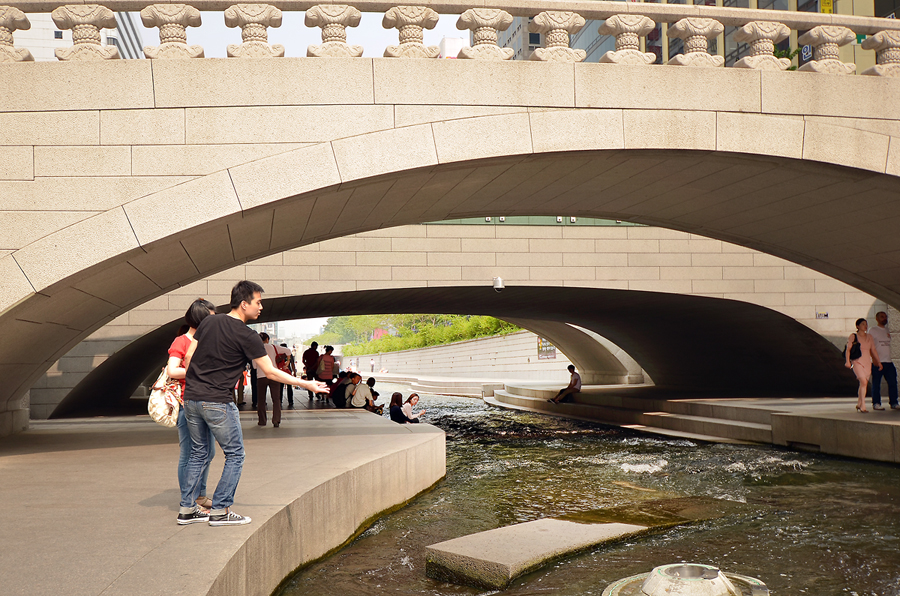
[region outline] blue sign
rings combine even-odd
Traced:
[[[801,62],[805,63],[813,59],[813,49],[811,45],[804,45],[801,49],[800,56]]]

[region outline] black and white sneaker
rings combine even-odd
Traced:
[[[228,510],[225,514],[217,515],[209,515],[209,526],[243,525],[251,523],[251,518],[239,515]]]
[[[204,511],[199,509],[199,508],[190,513],[179,513],[177,517],[177,523],[180,525],[186,525],[201,522],[206,522],[210,519],[209,510]]]

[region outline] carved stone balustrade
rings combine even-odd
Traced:
[[[798,44],[803,45],[812,45],[814,51],[813,60],[801,66],[798,70],[802,71],[831,74],[853,74],[856,70],[856,65],[841,62],[839,58],[839,47],[848,44],[856,39],[855,34],[849,28],[838,26],[817,26],[798,38]]]
[[[227,49],[227,57],[248,58],[283,57],[285,53],[284,46],[279,44],[269,45],[267,37],[267,27],[280,27],[282,23],[282,11],[275,7],[265,4],[239,4],[229,7],[224,14],[226,26],[233,28],[240,26],[243,44],[228,44]]]
[[[615,35],[615,51],[606,52],[599,60],[600,63],[605,63],[635,65],[649,65],[655,62],[657,56],[653,53],[645,53],[640,51],[640,38],[647,35],[656,27],[656,23],[648,17],[641,15],[619,14],[606,19],[597,31],[602,35]]]
[[[194,7],[182,4],[155,4],[146,7],[140,11],[142,22],[145,27],[159,27],[160,46],[144,46],[144,55],[150,59],[173,59],[200,58],[204,57],[204,49],[198,45],[188,45],[186,27],[190,26],[197,27],[201,25],[201,16],[199,11]]]
[[[435,11],[427,7],[409,6],[397,6],[387,10],[382,23],[385,29],[395,28],[399,29],[399,46],[389,46],[385,49],[384,57],[405,58],[437,58],[441,52],[437,46],[425,46],[423,29],[432,29],[436,26],[439,16]]]
[[[364,50],[363,45],[347,45],[346,27],[355,27],[359,25],[361,14],[356,8],[346,5],[317,5],[306,11],[305,24],[309,27],[316,26],[322,28],[322,45],[308,45],[307,57],[361,57]]]
[[[583,50],[569,48],[569,35],[578,32],[585,24],[585,19],[576,13],[567,11],[546,11],[538,14],[529,25],[529,32],[540,33],[545,36],[545,46],[537,49],[530,56],[530,60],[541,61],[568,62],[581,62],[585,60],[587,53]]]
[[[466,10],[459,18],[456,25],[457,29],[464,30],[471,30],[473,34],[474,46],[461,48],[457,58],[463,59],[498,60],[511,60],[515,51],[511,48],[498,48],[498,31],[504,31],[513,23],[513,17],[508,13],[499,9],[477,8]]]
[[[58,28],[64,30],[69,29],[73,30],[73,46],[68,48],[57,48],[54,53],[59,61],[84,61],[118,59],[120,54],[115,46],[103,46],[101,42],[100,28],[116,28],[115,16],[111,9],[98,5],[85,4],[87,5],[65,5],[54,10],[51,14],[52,19]]]
[[[667,29],[667,37],[684,39],[684,53],[676,56],[667,62],[671,65],[702,67],[720,67],[724,65],[724,57],[708,54],[708,41],[715,38],[724,31],[724,26],[718,21],[707,18],[696,18],[692,17],[679,20]]]
[[[750,44],[750,55],[744,57],[735,63],[734,67],[764,70],[785,70],[791,66],[791,60],[787,58],[775,58],[774,53],[775,45],[790,36],[790,29],[782,23],[766,21],[753,21],[738,29],[734,36],[735,41]]]
[[[20,10],[16,8],[7,6],[0,6],[0,63],[7,62],[14,62],[33,61],[34,59],[29,50],[22,48],[14,48],[13,30],[28,30],[31,26],[30,22],[25,14]]]
[[[866,75],[900,77],[900,31],[881,31],[865,39],[861,44],[864,49],[876,51],[877,64],[862,73]]]

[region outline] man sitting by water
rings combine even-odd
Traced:
[[[570,364],[567,368],[571,375],[570,381],[568,386],[559,391],[555,397],[546,401],[556,404],[574,399],[573,396],[580,391],[582,385],[580,375],[575,371],[575,366]]]

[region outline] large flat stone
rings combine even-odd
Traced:
[[[427,547],[426,573],[431,577],[493,589],[504,589],[516,578],[554,559],[610,541],[615,540],[647,530],[647,526],[621,523],[580,523],[564,520],[546,518],[534,521],[518,524],[450,540]]]

